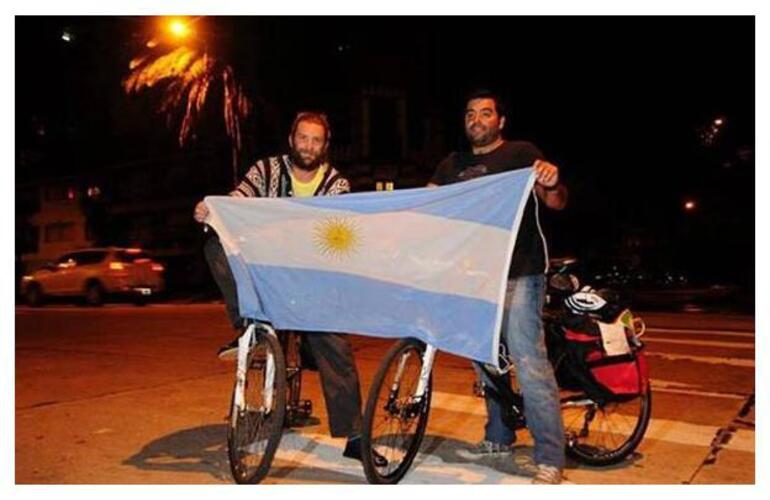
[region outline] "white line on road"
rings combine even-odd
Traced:
[[[724,365],[749,368],[755,368],[755,363],[754,359],[701,356],[655,352],[646,351],[647,356],[653,356],[658,358],[662,358],[666,360],[675,361],[683,360],[711,364]]]
[[[664,419],[651,419],[649,426],[645,434],[645,439],[652,439],[671,443],[696,446],[709,446],[720,428],[716,426],[702,425]],[[732,450],[755,453],[754,432],[741,430],[742,438],[729,442]]]
[[[720,427],[712,425],[702,425],[665,419],[658,419],[652,418],[645,435],[645,439],[653,439],[678,444],[708,447]],[[484,417],[486,413],[483,399],[471,396],[435,391],[432,396],[431,407],[447,411],[461,412]],[[754,431],[741,430],[742,435],[741,439],[730,442],[730,449],[754,453]],[[744,396],[737,399],[745,399]]]
[[[679,389],[667,388],[653,387],[655,392],[696,396],[736,400],[746,400],[746,395],[726,393]]]
[[[689,384],[672,381],[657,379],[651,379],[651,385],[655,393],[656,392],[679,394],[704,397],[715,398],[740,400],[744,400],[750,395],[746,394],[707,391],[700,390],[695,386]]]
[[[650,337],[643,337],[643,342],[648,343],[658,343],[675,344],[693,346],[718,347],[724,348],[739,349],[754,350],[755,347],[753,342],[728,342],[716,341],[681,339],[669,339]]]
[[[754,332],[738,331],[709,330],[695,329],[658,328],[651,327],[647,327],[645,332],[660,333],[694,334],[711,335],[723,335],[739,337],[754,338],[755,336]]]
[[[302,431],[304,432],[286,432],[281,440],[272,469],[273,473],[267,477],[267,482],[298,482],[302,483],[315,482],[340,482],[340,478],[346,478],[351,482],[364,481],[364,475],[359,462],[349,459],[340,459],[342,445],[339,440],[324,434]],[[454,484],[461,483],[506,484],[514,483],[527,484],[532,480],[528,477],[494,469],[487,464],[480,464],[471,462],[454,464],[445,462],[438,451],[442,446],[447,447],[447,443],[442,442],[429,453],[420,453],[409,472],[401,482],[403,484]],[[273,475],[275,471],[282,467],[285,473]],[[312,471],[313,479],[307,480],[308,470]]]

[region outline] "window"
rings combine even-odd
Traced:
[[[70,262],[74,262],[74,254],[70,253],[69,254],[65,254],[59,257],[55,262],[57,264],[65,263]]]
[[[62,269],[71,268],[76,266],[75,254],[66,254],[58,258],[55,263],[57,268]]]
[[[106,251],[86,251],[75,254],[73,254],[78,265],[85,265],[94,264],[98,263],[102,261],[106,255]]]
[[[46,225],[44,229],[44,241],[47,243],[75,241],[75,224],[71,222],[69,223],[55,223]]]

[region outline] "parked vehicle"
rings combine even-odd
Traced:
[[[47,297],[69,297],[82,299],[88,306],[100,306],[107,297],[126,297],[141,306],[164,289],[163,273],[165,270],[163,265],[155,261],[142,249],[110,247],[84,249],[65,254],[29,275],[23,276],[20,291],[26,302],[32,306],[41,306]]]

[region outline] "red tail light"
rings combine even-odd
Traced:
[[[165,270],[164,266],[160,264],[156,263],[153,263],[151,266],[152,271],[159,272],[161,272]]]

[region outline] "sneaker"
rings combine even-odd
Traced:
[[[529,477],[533,477],[538,473],[538,469],[532,457],[527,454],[523,453],[516,453],[513,458],[515,470],[515,475],[521,475]]]
[[[220,360],[234,360],[237,356],[238,347],[239,343],[239,335],[232,340],[232,341],[227,344],[220,347],[217,354]]]
[[[509,454],[513,452],[513,445],[496,443],[487,440],[483,440],[467,448],[461,448],[455,451],[457,456],[467,460],[478,460],[484,457],[497,456],[505,454]]]
[[[538,464],[536,473],[532,480],[531,484],[560,484],[562,481],[562,471],[556,467],[544,464]]]
[[[348,438],[345,448],[343,452],[343,456],[357,460],[362,461],[361,441],[359,437],[354,437],[352,438]],[[382,468],[388,466],[388,460],[374,449],[371,450],[374,464],[377,468]]]

